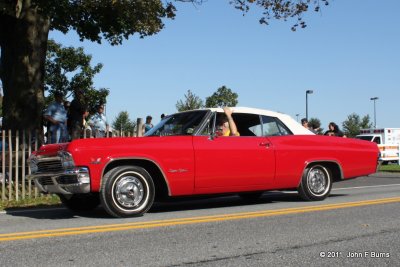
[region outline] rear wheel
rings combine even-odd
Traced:
[[[83,212],[92,210],[99,206],[100,202],[100,201],[98,193],[92,193],[88,194],[84,194],[64,195],[60,194],[58,195],[60,199],[64,206],[65,206],[69,209],[75,212]]]
[[[298,188],[298,192],[303,199],[309,201],[317,201],[324,200],[330,193],[332,185],[332,176],[330,170],[322,165],[314,165],[306,168],[303,174],[301,182]]]
[[[101,203],[105,210],[113,217],[131,217],[140,216],[147,212],[153,204],[155,195],[155,189],[153,181],[148,172],[143,168],[136,166],[121,166],[113,169],[106,173],[102,181],[100,196]]]

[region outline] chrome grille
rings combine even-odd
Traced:
[[[74,184],[79,182],[76,176],[66,175],[65,176],[61,176],[57,178],[57,182],[60,184]]]
[[[54,172],[58,172],[63,171],[63,167],[60,158],[51,158],[53,159],[48,159],[44,160],[40,159],[37,163],[38,171],[39,173]]]
[[[54,184],[52,179],[50,178],[52,177],[40,177],[38,180],[38,182],[42,185],[52,185]]]

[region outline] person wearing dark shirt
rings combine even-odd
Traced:
[[[341,137],[345,137],[343,133],[339,128],[337,124],[333,122],[329,123],[328,127],[329,131],[328,129],[324,134],[324,135],[333,136]]]
[[[83,91],[81,90],[75,90],[74,95],[75,93],[75,97],[70,104],[68,117],[69,129],[71,137],[72,140],[81,138],[80,137],[82,132],[85,113],[87,109],[83,97]]]

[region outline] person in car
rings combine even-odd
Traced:
[[[228,107],[223,107],[224,113],[225,114],[221,116],[218,121],[217,131],[217,135],[224,136],[240,136],[235,123],[232,117],[232,115],[233,111]]]

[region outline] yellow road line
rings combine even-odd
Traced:
[[[389,198],[361,201],[344,203],[321,205],[273,210],[269,210],[218,215],[182,218],[178,219],[160,220],[153,221],[115,224],[69,228],[64,228],[49,230],[44,230],[25,232],[20,232],[4,234],[0,234],[0,242],[29,239],[33,239],[49,237],[55,237],[75,235],[121,231],[137,229],[142,229],[171,226],[203,223],[216,222],[254,218],[303,213],[347,208],[365,206],[400,202],[400,197],[395,197],[393,198]]]

